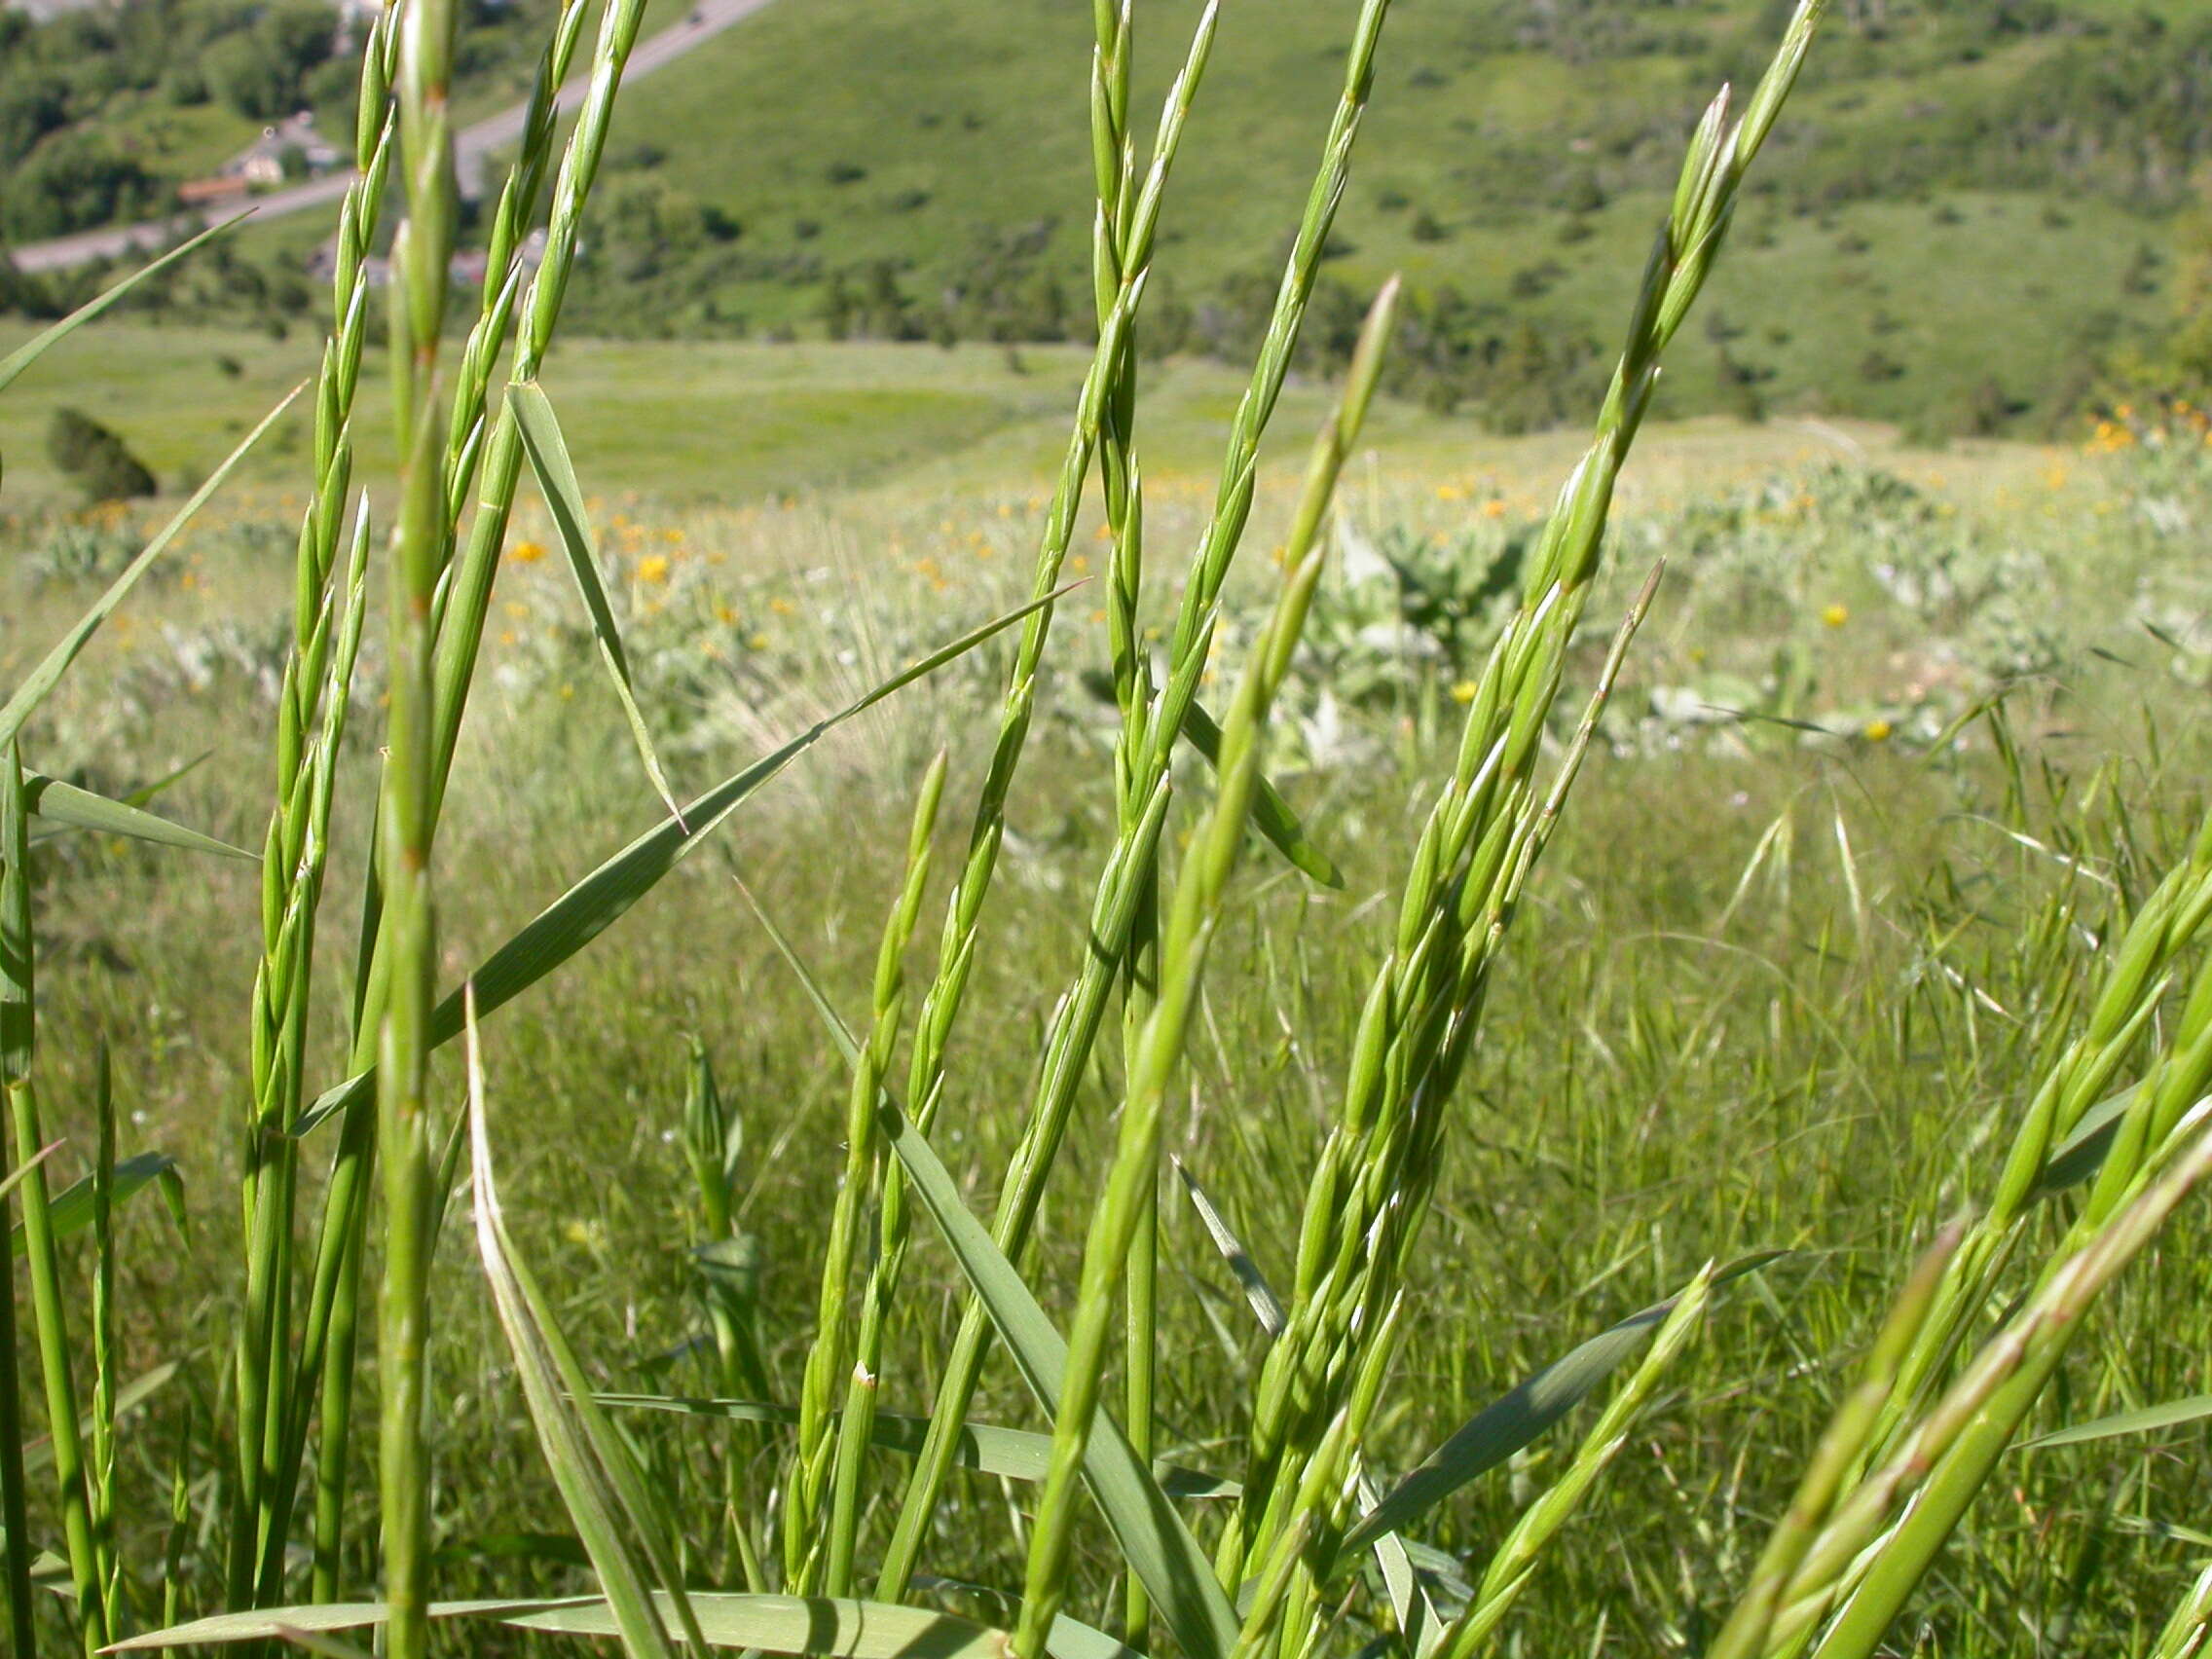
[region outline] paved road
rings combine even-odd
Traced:
[[[57,270],[166,244],[180,229],[188,231],[237,212],[238,203],[182,212],[172,219],[99,230],[16,247],[7,254],[18,271],[33,272]],[[625,85],[672,61],[768,4],[772,0],[698,0],[682,20],[635,45],[625,69]],[[464,195],[479,195],[490,155],[520,140],[527,116],[527,104],[520,103],[463,129],[456,140],[457,170]],[[351,178],[350,172],[337,172],[250,199],[254,219],[265,220],[338,203]],[[574,77],[561,88],[556,97],[561,110],[571,111],[581,104],[589,84],[587,74]],[[580,48],[588,55],[592,38],[588,30]]]

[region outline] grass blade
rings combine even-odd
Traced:
[[[648,1592],[648,1575],[679,1589],[672,1599],[677,1622],[696,1644],[700,1638],[641,1476],[591,1397],[582,1367],[559,1331],[543,1294],[516,1254],[506,1231],[496,1188],[485,1112],[482,1074],[471,1005],[467,1060],[475,1215],[479,1252],[547,1463],[604,1589],[613,1627],[631,1655],[674,1659],[668,1631]],[[624,1513],[641,1541],[634,1546],[619,1520]]]
[[[1346,881],[1340,868],[1311,839],[1305,827],[1271,781],[1263,776],[1258,781],[1250,818],[1251,826],[1292,865],[1331,890],[1342,890]],[[1222,730],[1211,715],[1194,699],[1185,717],[1183,733],[1208,764],[1218,770],[1222,747]]]
[[[1006,1633],[957,1616],[893,1604],[828,1598],[726,1594],[692,1597],[707,1644],[827,1659],[1002,1659],[1009,1639]],[[609,1610],[603,1602],[507,1616],[502,1621],[521,1628],[586,1636],[613,1635]],[[1047,1650],[1056,1659],[1136,1659],[1130,1650],[1100,1631],[1063,1619],[1056,1625]]]
[[[1420,1518],[1450,1494],[1499,1464],[1546,1432],[1610,1375],[1665,1322],[1679,1298],[1671,1297],[1632,1314],[1530,1376],[1472,1419],[1440,1446],[1354,1526],[1342,1545],[1346,1558],[1385,1531],[1398,1530]],[[1714,1286],[1769,1264],[1783,1252],[1768,1252],[1745,1258],[1711,1275]]]
[[[118,1206],[149,1184],[181,1181],[175,1160],[164,1153],[141,1153],[115,1165],[109,1202]],[[56,1239],[67,1237],[92,1226],[97,1209],[92,1178],[86,1176],[51,1198],[48,1203],[49,1223]],[[22,1231],[19,1222],[15,1231]]]
[[[694,800],[682,816],[657,825],[578,882],[489,957],[472,977],[478,1017],[487,1015],[559,968],[638,902],[751,794],[830,731],[1067,592],[1062,589],[993,619],[891,678]],[[292,1133],[301,1136],[372,1093],[376,1073],[367,1069],[325,1091],[300,1119]],[[442,1046],[461,1029],[461,1000],[458,993],[442,1002],[432,1019],[431,1042]]]
[[[1250,1253],[1180,1158],[1174,1158],[1172,1163],[1205,1231],[1239,1283],[1264,1333],[1272,1340],[1280,1336],[1288,1323],[1284,1307]]]
[[[126,803],[34,772],[25,775],[26,806],[31,815],[67,828],[125,836],[173,848],[258,863],[258,856]]]
[[[229,230],[248,215],[240,214],[210,227],[137,271],[44,331],[0,361],[0,392],[4,390],[48,350],[128,295],[131,290],[157,273],[196,251],[202,244]]]
[[[1192,1659],[1223,1659],[1235,1645],[1238,1621],[1199,1547],[1109,1416],[1100,1411],[1087,1442],[1084,1466],[1087,1479],[1131,1570],[1150,1590],[1163,1621]],[[903,1115],[886,1103],[882,1113],[885,1141],[900,1160],[918,1198],[936,1221],[1045,1411],[1058,1414],[1067,1346],[1008,1259],[963,1202],[949,1173]]]
[[[376,1627],[387,1621],[389,1608],[382,1602],[350,1602],[217,1614],[129,1638],[107,1648],[108,1653],[269,1641],[289,1630],[318,1635]],[[560,1604],[533,1599],[462,1601],[431,1603],[426,1610],[431,1620],[497,1616],[543,1609]],[[570,1604],[603,1602],[600,1597],[567,1599]]]
[[[305,387],[288,393],[239,444],[33,671],[0,710],[0,745],[12,740],[27,718],[49,694],[93,634],[264,434],[283,415]]]
[[[680,825],[684,817],[667,779],[635,696],[630,668],[603,579],[582,490],[551,402],[535,380],[514,384],[507,389],[526,454],[533,467],[589,615],[598,645],[650,784]]]
[[[2051,1449],[2179,1426],[2212,1418],[2212,1394],[2201,1395],[2112,1415],[2019,1443],[2018,1450]]]

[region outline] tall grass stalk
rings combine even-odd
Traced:
[[[398,37],[392,13],[374,20],[364,43],[355,141],[356,176],[341,203],[333,278],[334,328],[324,347],[315,401],[315,480],[298,537],[291,645],[278,693],[275,750],[276,797],[262,849],[262,951],[251,1007],[253,1101],[244,1132],[241,1182],[246,1278],[235,1352],[239,1457],[230,1532],[229,1602],[236,1607],[280,1597],[305,1426],[302,1394],[292,1373],[295,1211],[300,1151],[290,1134],[304,1101],[314,933],[327,857],[337,764],[366,588],[357,581],[334,587],[342,539],[352,523],[355,577],[360,575],[367,527],[352,513],[352,412],[367,328],[369,252],[377,234],[396,129],[389,91]]]
[[[1160,1138],[1166,1099],[1178,1064],[1229,881],[1242,845],[1260,779],[1261,742],[1272,704],[1290,667],[1326,554],[1321,531],[1343,465],[1364,420],[1379,376],[1398,288],[1388,284],[1372,310],[1347,375],[1340,407],[1319,435],[1286,544],[1283,592],[1258,641],[1224,725],[1217,799],[1194,836],[1190,857],[1178,874],[1161,943],[1159,996],[1143,1026],[1121,1115],[1118,1145],[1085,1248],[1081,1292],[1070,1331],[1063,1395],[1054,1423],[1052,1464],[1036,1513],[1015,1648],[1026,1659],[1039,1653],[1066,1597],[1074,1504],[1102,1384],[1114,1313],[1127,1274],[1132,1246],[1152,1210],[1159,1182]]]
[[[1250,383],[1234,417],[1213,508],[1191,563],[1169,653],[1165,682],[1147,720],[1148,743],[1121,796],[1145,802],[1128,830],[1110,849],[1093,903],[1089,947],[1077,981],[1055,1010],[1037,1088],[992,1222],[994,1240],[1009,1259],[1021,1260],[1110,997],[1124,974],[1126,940],[1154,872],[1153,862],[1167,804],[1170,763],[1191,715],[1220,619],[1221,592],[1251,510],[1259,448],[1291,360],[1327,237],[1348,176],[1349,161],[1371,88],[1374,59],[1388,0],[1366,0],[1347,55],[1345,88],[1285,269]],[[952,1453],[977,1383],[990,1329],[980,1299],[970,1299],[930,1412],[931,1433],[907,1487],[877,1587],[887,1601],[903,1596],[916,1566],[920,1542],[952,1464]]]
[[[8,1600],[14,1651],[33,1652],[32,1546],[29,1530],[16,1313],[14,1202],[10,1192],[36,1173],[10,1154],[8,1132],[18,1118],[18,1091],[27,1091],[35,1040],[34,965],[28,869],[28,837],[18,748],[11,739],[0,782],[0,1091],[4,1091],[10,1124],[0,1126],[0,1238],[9,1276],[5,1296],[0,1296],[0,1525],[5,1525]]]
[[[51,1214],[48,1173],[41,1157],[46,1141],[35,1080],[35,944],[30,912],[28,809],[18,749],[11,740],[0,779],[0,935],[6,940],[0,954],[0,1005],[7,1013],[5,1095],[23,1213],[21,1236],[68,1567],[85,1651],[92,1654],[107,1641],[107,1603],[73,1367],[62,1263]]]
[[[847,1312],[851,1279],[883,1161],[876,1132],[878,1096],[893,1058],[905,998],[904,957],[917,920],[930,869],[930,846],[944,787],[947,759],[940,750],[923,778],[906,844],[904,879],[880,940],[872,987],[872,1017],[855,1063],[846,1119],[843,1170],[824,1247],[815,1339],[804,1366],[793,1467],[785,1497],[786,1582],[797,1594],[850,1595],[859,1519],[859,1478],[878,1386],[866,1333],[856,1343]],[[825,1497],[833,1497],[824,1528]]]
[[[1533,554],[1520,608],[1504,627],[1471,696],[1453,776],[1431,809],[1405,880],[1394,945],[1375,977],[1359,1021],[1341,1118],[1323,1148],[1305,1200],[1287,1331],[1270,1346],[1259,1383],[1244,1486],[1216,1556],[1225,1582],[1237,1583],[1288,1525],[1307,1466],[1344,1407],[1370,1353],[1356,1332],[1376,1328],[1395,1300],[1423,1219],[1449,1122],[1445,1109],[1474,1044],[1485,992],[1522,887],[1556,819],[1568,769],[1547,795],[1534,782],[1544,729],[1597,567],[1614,486],[1658,380],[1661,356],[1699,292],[1734,209],[1741,182],[1796,77],[1824,5],[1804,0],[1743,119],[1731,127],[1725,91],[1710,107],[1690,145],[1668,218],[1655,242],[1592,445],[1564,487]]]
[[[426,618],[429,687],[422,720],[426,766],[422,806],[433,826],[439,814],[522,464],[522,445],[512,410],[503,399],[487,435],[462,419],[473,375],[489,372],[509,307],[492,290],[464,356],[467,373],[446,426],[435,496],[416,502],[417,511],[441,523],[441,550]],[[318,1235],[298,1368],[303,1383],[313,1378],[319,1434],[315,1530],[317,1599],[336,1596],[339,1538],[344,1516],[368,1181],[374,1151],[375,1115],[357,1105],[345,1112]],[[533,381],[551,343],[585,204],[603,149],[613,98],[642,16],[643,0],[610,0],[602,16],[587,96],[558,165],[544,254],[515,314],[515,355],[509,385]],[[566,12],[540,71],[524,151],[512,168],[497,221],[506,241],[501,289],[519,279],[521,237],[555,136],[552,98],[581,19]],[[382,866],[371,869],[354,972],[352,1071],[378,1068],[380,1033],[391,987]],[[458,537],[458,504],[477,452],[478,500],[464,537]],[[427,424],[416,441],[432,443]]]
[[[431,866],[435,829],[431,605],[453,537],[443,486],[438,361],[458,212],[449,98],[458,16],[450,0],[412,0],[402,17],[397,84],[406,215],[394,236],[391,353],[403,468],[389,573],[387,755],[379,808],[378,868],[392,970],[380,1037],[377,1144],[383,1166],[384,1229],[378,1345],[382,1414],[379,1459],[384,1598],[387,1605],[387,1651],[393,1659],[416,1659],[426,1650],[429,1595],[429,1273],[434,1235],[434,1134],[428,1103],[429,1025],[438,961]]]
[[[1154,689],[1150,657],[1142,639],[1144,483],[1135,444],[1137,398],[1136,329],[1125,330],[1112,393],[1101,417],[1099,454],[1101,492],[1110,548],[1106,600],[1110,658],[1120,729],[1114,756],[1119,835],[1133,835],[1145,813],[1145,800],[1134,788]],[[1135,203],[1135,151],[1128,126],[1134,25],[1133,0],[1094,0],[1090,134],[1096,196],[1091,257],[1096,315],[1102,330],[1111,313],[1130,257],[1130,224]],[[1124,1416],[1133,1451],[1147,1464],[1153,1457],[1157,1360],[1157,1201],[1145,1204],[1129,1255],[1126,1294]],[[1159,879],[1156,857],[1152,870],[1140,875],[1124,952],[1124,1067],[1130,1070],[1158,990]],[[1122,1636],[1141,1649],[1149,1621],[1148,1592],[1133,1573],[1126,1584]]]

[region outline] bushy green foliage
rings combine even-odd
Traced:
[[[119,434],[80,411],[66,406],[56,408],[50,419],[47,439],[48,457],[56,469],[76,482],[91,501],[119,500],[155,494],[156,482],[152,474],[130,452]]]

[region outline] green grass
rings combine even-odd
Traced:
[[[1081,17],[1028,0],[984,0],[924,17],[830,0],[804,8],[770,8],[664,72],[652,91],[660,130],[714,132],[712,145],[667,145],[642,128],[617,127],[613,182],[639,172],[727,211],[745,230],[723,269],[694,261],[655,289],[668,299],[642,327],[713,332],[701,302],[753,326],[819,326],[823,286],[766,275],[794,260],[836,273],[889,260],[923,301],[974,271],[986,239],[1050,219],[1055,227],[1045,264],[1080,296],[1086,234]],[[2032,36],[1962,64],[1927,27],[1860,43],[1848,71],[1815,63],[1803,96],[1804,128],[1785,138],[1709,303],[1744,333],[1734,353],[1759,372],[1772,406],[1897,419],[1926,413],[1940,427],[1987,377],[2020,400],[2046,400],[2113,332],[2162,325],[2167,301],[2122,285],[2140,244],[2165,250],[2168,231],[2092,190],[1898,190],[1882,184],[1881,145],[1936,110],[2002,103],[2052,41]],[[1574,336],[1609,340],[1659,211],[1667,154],[1708,92],[1701,57],[1680,48],[1582,61],[1494,46],[1511,18],[1489,9],[1432,8],[1403,17],[1329,272],[1360,289],[1398,270],[1419,289],[1441,284]],[[1314,110],[1324,107],[1341,44],[1339,7],[1304,2],[1226,15],[1220,58],[1193,119],[1191,151],[1162,226],[1173,292],[1196,304],[1231,276],[1250,274],[1302,192]],[[1136,109],[1148,124],[1187,25],[1188,6],[1147,17],[1139,30]],[[1871,158],[1872,198],[1805,212],[1792,199],[1861,148]],[[1665,28],[1703,40],[1717,59],[1744,36],[1745,7],[1665,14]],[[1716,353],[1698,342],[1680,354],[1668,408],[1714,408]],[[1595,216],[1566,212],[1556,199],[1576,169],[1594,171],[1613,203]],[[1888,315],[1912,319],[1877,341],[1902,374],[1870,382],[1861,372],[1869,325]],[[1568,274],[1532,304],[1514,279],[1550,264]],[[593,302],[586,326],[616,324],[620,306]],[[648,168],[625,168],[638,145],[663,154]],[[1411,234],[1423,214],[1447,234],[1437,242]],[[777,91],[794,84],[818,90],[796,105]],[[866,164],[866,177],[833,183],[836,168]],[[1643,132],[1621,154],[1615,134]],[[1564,242],[1570,225],[1595,239]]]
[[[334,331],[289,456],[306,496],[244,488],[165,562],[123,507],[12,521],[10,698],[0,710],[0,1238],[18,1204],[28,1299],[0,1321],[0,1542],[16,1646],[296,1640],[405,1658],[523,1647],[513,1629],[842,1659],[1630,1652],[1868,1659],[1899,1638],[1968,1659],[2051,1644],[2184,1659],[2207,1627],[2191,1576],[2205,1467],[2168,1451],[2205,1328],[2192,1273],[2212,1161],[2212,837],[2195,704],[2212,668],[2196,534],[2212,515],[2212,417],[2178,402],[2115,413],[2081,450],[1967,449],[1902,477],[1823,424],[1644,431],[1654,393],[1822,17],[1801,4],[1754,89],[1697,125],[1588,433],[1456,453],[1463,430],[1375,397],[1403,288],[1382,285],[1340,386],[1291,385],[1298,340],[1340,303],[1322,282],[1390,4],[1367,0],[1246,384],[1135,350],[1181,121],[1141,137],[1127,12],[1097,8],[1090,99],[1098,264],[1089,355],[731,349],[711,362],[551,350],[638,6],[611,0],[573,134],[540,121],[486,231],[503,267],[555,170],[544,264],[476,313],[443,280],[456,221],[435,143],[458,11],[426,0],[366,47],[389,101],[347,205]],[[203,337],[163,333],[106,371],[165,386],[178,453],[230,419],[176,387]],[[363,375],[367,245],[395,236],[387,384]],[[730,480],[709,398],[806,486]],[[661,499],[600,480],[648,452]],[[263,856],[185,835],[145,803]]]

